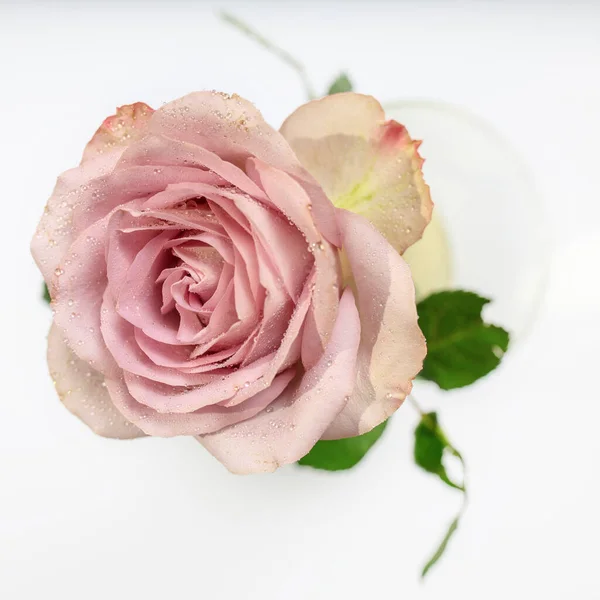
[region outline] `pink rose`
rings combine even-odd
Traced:
[[[271,128],[251,104],[235,95],[206,92],[190,94],[155,111],[143,103],[123,107],[106,120],[86,147],[81,165],[61,175],[34,237],[31,249],[50,290],[55,317],[48,339],[48,364],[59,396],[67,408],[103,437],[121,437],[193,435],[230,470],[237,473],[268,471],[301,458],[320,439],[348,437],[368,431],[395,412],[409,392],[427,350],[418,326],[411,275],[399,253],[419,238],[431,214],[431,202],[422,179],[416,146],[399,124],[385,123],[382,109],[373,98],[345,93],[303,106],[286,121],[281,134]]]

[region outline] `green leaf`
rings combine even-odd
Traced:
[[[449,477],[443,462],[444,454],[449,453],[460,458],[460,454],[451,446],[442,430],[439,427],[436,413],[431,413],[423,414],[420,422],[415,431],[415,436],[414,457],[416,464],[425,470],[440,477],[445,483],[453,487],[462,491],[464,489],[462,484],[453,482]]]
[[[349,78],[346,73],[341,73],[334,81],[330,86],[327,92],[327,95],[331,95],[339,93],[352,91],[353,87],[351,82]]]
[[[452,445],[439,425],[436,412],[422,413],[420,422],[415,430],[415,437],[414,456],[416,464],[428,472],[438,476],[446,484],[463,492],[463,503],[459,513],[452,522],[448,530],[437,549],[422,570],[422,577],[424,577],[443,555],[450,539],[458,527],[460,518],[466,507],[466,487],[464,481],[464,462],[460,453]],[[443,463],[444,457],[450,455],[460,459],[463,469],[463,483],[459,484],[450,479]]]
[[[298,461],[299,465],[332,471],[349,469],[355,466],[365,455],[381,436],[387,424],[386,420],[372,430],[362,435],[355,437],[337,440],[324,440],[320,441],[312,448],[310,452]]]
[[[47,286],[44,282],[43,287],[42,298],[48,303],[52,302],[51,301],[51,299],[49,291]]]
[[[420,326],[427,341],[428,352],[419,377],[433,381],[441,388],[447,390],[469,385],[490,372],[497,367],[508,347],[509,334],[500,327],[485,323],[481,316],[482,308],[491,301],[471,292],[456,290],[432,294],[417,305]]]
[[[460,514],[452,522],[449,527],[447,532],[441,542],[439,546],[435,552],[423,568],[421,573],[421,577],[425,577],[432,566],[434,566],[437,562],[442,556],[446,549],[448,543],[450,539],[457,529],[459,524]]]

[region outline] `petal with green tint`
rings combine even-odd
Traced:
[[[421,169],[423,161],[418,152],[419,142],[412,140],[404,126],[394,121],[386,121],[382,106],[372,97],[350,92],[334,94],[301,106],[284,122],[281,131],[304,166],[319,183],[336,207],[349,210],[367,218],[398,252],[402,253],[420,238],[431,217],[433,205]]]

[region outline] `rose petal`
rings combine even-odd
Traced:
[[[251,199],[237,196],[233,201],[250,222],[254,239],[263,246],[270,258],[270,263],[276,267],[286,289],[293,300],[297,301],[312,266],[310,254],[307,250],[306,242],[299,230],[279,213],[267,209]]]
[[[128,270],[138,254],[158,233],[156,228],[142,229],[125,233],[119,228],[125,215],[130,215],[123,211],[116,211],[109,220],[106,234],[107,244],[106,257],[108,285],[115,298],[126,283]]]
[[[73,221],[73,209],[80,201],[83,188],[91,181],[112,171],[121,153],[112,153],[88,161],[84,164],[65,172],[59,176],[51,197],[48,201],[31,244],[31,252],[50,290],[52,297],[54,297],[55,273],[60,271],[60,262],[77,236],[81,232],[81,228],[76,226]]]
[[[150,134],[123,153],[116,167],[116,171],[125,170],[135,167],[150,166],[154,169],[163,167],[192,169],[202,174],[202,180],[207,183],[225,186],[234,186],[242,191],[260,199],[264,198],[264,193],[245,173],[243,169],[225,160],[220,156],[204,147],[167,136],[158,134]],[[181,179],[182,185],[190,181],[197,181],[197,179]],[[150,202],[148,207],[154,207],[154,203]]]
[[[150,379],[128,371],[124,371],[124,379],[130,394],[139,404],[150,408],[158,413],[162,413],[170,416],[179,413],[190,413],[202,408],[230,400],[243,389],[262,377],[268,369],[273,356],[271,355],[257,361],[245,367],[222,374],[201,374],[189,375],[187,377],[208,380],[204,384],[197,387],[176,387],[169,383],[161,383],[156,376]],[[254,395],[246,392],[243,396],[244,400]],[[266,389],[267,385],[262,385],[261,390]]]
[[[53,303],[55,311],[54,321],[61,329],[79,358],[90,364],[105,375],[114,374],[116,367],[112,356],[106,347],[100,332],[100,315],[103,293],[107,283],[105,253],[102,241],[108,217],[93,225],[78,237],[61,264],[61,275],[56,277],[57,283],[54,290]]]
[[[169,185],[183,182],[192,183],[203,183],[214,178],[205,171],[195,168],[176,166],[156,167],[147,165],[130,167],[125,169],[116,169],[108,175],[103,175],[90,180],[86,184],[75,190],[76,201],[72,204],[72,218],[74,227],[80,232],[104,217],[116,208],[135,200],[147,200],[154,195],[164,191]],[[85,168],[86,163],[79,168]]]
[[[54,324],[50,330],[48,338],[48,351],[47,355],[49,368],[58,396],[67,409],[81,420],[97,434],[106,437],[125,439],[135,438],[145,435],[142,431],[124,418],[116,409],[110,398],[104,382],[104,377],[97,371],[91,368],[77,357],[69,348],[60,329]]]
[[[289,326],[295,308],[277,276],[274,268],[270,266],[270,257],[265,249],[261,244],[257,243],[255,249],[259,266],[259,275],[264,295],[263,306],[263,316],[258,330],[252,341],[251,346],[243,363],[245,365],[277,349],[281,342],[285,333]]]
[[[276,352],[236,371],[225,369],[214,378],[215,385],[206,389],[202,387],[189,389],[160,386],[144,378],[136,378],[126,375],[127,382],[121,377],[113,380],[114,398],[118,408],[133,422],[137,424],[146,432],[152,435],[170,436],[182,434],[177,428],[179,423],[193,423],[172,416],[182,413],[195,414],[191,411],[203,410],[208,404],[220,402],[227,398],[232,398],[223,405],[230,408],[247,401],[251,397],[269,388],[277,374],[286,371],[298,360],[300,351],[300,334],[310,302],[311,295],[310,286],[306,286],[287,329]],[[168,407],[171,412],[166,414],[154,409]],[[129,384],[133,386],[132,394],[128,389]]]
[[[374,98],[353,93],[331,95],[298,108],[286,121],[281,130],[304,166],[316,179],[336,206],[357,212],[370,220],[399,253],[403,251],[420,238],[430,219],[433,205],[421,172],[422,160],[417,151],[418,142],[413,142],[403,126],[393,121],[385,123],[384,111]]]
[[[336,319],[339,296],[339,278],[340,268],[337,251],[320,233],[316,226],[309,209],[310,199],[301,185],[287,174],[257,160],[249,161],[253,168],[251,175],[255,180],[259,181],[271,200],[296,226],[303,234],[314,259],[316,278],[310,315],[307,326],[308,330],[304,337],[302,357],[304,366],[309,369],[320,357],[326,345]]]
[[[138,345],[147,357],[151,359],[155,365],[178,369],[185,373],[204,372],[208,370],[217,368],[221,362],[235,354],[238,349],[234,346],[224,351],[203,356],[193,359],[189,358],[195,346],[177,346],[165,344],[148,337],[142,330],[135,328],[135,338]],[[197,367],[202,367],[197,370],[193,370]]]
[[[368,138],[372,137],[378,128],[385,120],[385,113],[379,102],[372,96],[350,92],[331,95],[307,103],[299,107],[286,119],[279,130],[288,142],[301,138],[309,138],[316,139],[342,133],[347,135]]]
[[[425,340],[418,326],[414,290],[408,265],[367,220],[356,214],[340,209],[337,214],[343,241],[343,245],[356,287],[362,332],[357,365],[358,375],[355,389],[345,407],[325,433],[323,439],[335,439],[359,435],[369,431],[390,416],[401,404],[412,388],[412,381],[421,369],[426,352]]]
[[[195,435],[214,431],[251,417],[262,410],[281,394],[294,375],[294,370],[290,369],[277,376],[270,386],[243,403],[233,408],[227,408],[217,405],[209,406],[194,412],[181,414],[174,413],[162,415],[136,402],[130,394],[127,387],[122,379],[106,381],[107,388],[115,404],[125,414],[130,415],[137,420],[141,428],[149,435],[164,437],[170,437],[180,435]]]
[[[277,268],[292,298],[296,299],[311,267],[310,255],[307,251],[306,242],[293,221],[288,222],[279,211],[268,210],[265,206],[246,195],[202,184],[188,184],[187,189],[196,191],[197,196],[206,197],[211,208],[244,256],[246,262],[251,266],[254,261],[255,250],[245,242],[242,229],[246,229],[268,250],[272,258],[272,262]],[[304,229],[310,229],[315,244],[322,240],[322,236],[316,233],[310,212],[302,208],[298,212],[304,220]],[[290,177],[291,184],[295,185],[307,205],[311,203],[305,191]],[[154,199],[150,199],[144,206],[155,205]],[[250,270],[256,273],[256,266]]]
[[[177,343],[177,333],[178,321],[173,314],[161,315],[161,298],[156,292],[156,282],[161,272],[171,264],[174,259],[170,252],[165,251],[165,245],[177,235],[176,231],[165,230],[159,233],[147,243],[141,251],[137,254],[128,270],[126,279],[116,298],[116,309],[120,316],[142,330],[151,337],[171,343]]]
[[[348,397],[352,392],[356,375],[356,355],[360,337],[360,323],[352,292],[346,289],[341,299],[337,319],[326,351],[314,367],[305,373],[297,386],[289,386],[280,397],[265,410],[250,419],[212,434],[198,436],[199,441],[222,463],[232,472],[241,474],[273,471],[282,465],[294,462],[306,454],[317,441],[346,403]]]
[[[230,95],[217,92],[196,92],[174,101],[160,108],[154,115],[149,125],[150,132],[171,140],[206,149],[232,165],[226,168],[230,171],[235,166],[246,171],[246,158],[255,157],[276,168],[282,169],[300,181],[306,183],[309,189],[314,183],[312,177],[303,169],[291,148],[280,133],[271,128],[264,120],[261,114],[252,104],[236,95]],[[339,244],[339,236],[332,205],[323,194],[315,193],[314,202],[314,213],[320,229],[331,243]],[[240,184],[239,177],[234,177],[217,166],[201,162],[241,189],[258,198],[257,193]],[[194,150],[179,145],[177,152],[173,146],[167,153],[168,157],[188,155],[185,160],[190,161],[189,153],[195,154]],[[149,155],[145,151],[144,159]]]
[[[212,381],[217,375],[197,374],[189,374],[178,369],[161,366],[153,362],[139,346],[135,333],[135,329],[133,325],[119,315],[114,306],[114,301],[108,288],[104,294],[101,315],[101,329],[103,340],[114,359],[120,368],[140,376],[147,377],[166,384],[178,386],[196,385]]]
[[[246,158],[254,156],[278,168],[301,175],[302,169],[293,152],[282,136],[265,122],[261,114],[251,103],[235,94],[231,95],[218,92],[194,92],[167,104],[156,111],[149,125],[150,132],[168,137],[174,140],[191,143],[211,151],[226,161],[242,166]]]
[[[86,161],[111,151],[120,146],[127,147],[145,134],[148,122],[154,111],[151,107],[141,101],[133,104],[117,107],[116,114],[106,118],[87,145],[84,151],[82,162]]]
[[[280,344],[276,351],[240,368],[230,377],[228,372],[218,376],[210,387],[204,386],[187,389],[175,390],[166,386],[156,384],[147,379],[139,378],[127,380],[128,387],[131,383],[135,388],[130,390],[133,397],[138,399],[140,403],[152,408],[159,412],[165,412],[169,407],[172,412],[190,412],[211,404],[230,399],[226,406],[235,406],[269,386],[277,373],[287,369],[298,360],[300,334],[310,303],[311,293],[308,285],[297,305],[295,310],[289,321],[288,329],[279,341]],[[129,417],[137,424],[135,408],[132,404]],[[155,414],[152,418],[157,421],[161,420],[160,414]]]
[[[180,322],[177,334],[177,339],[184,343],[189,343],[198,336],[203,329],[204,328],[196,312],[192,311],[179,304],[175,306],[180,318]]]

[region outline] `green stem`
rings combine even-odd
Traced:
[[[411,393],[407,398],[408,401],[419,414],[422,417],[427,413],[421,408],[416,399]]]
[[[448,478],[443,467],[437,474],[443,482],[453,488],[462,492],[462,502],[458,513],[450,524],[444,536],[433,554],[424,566],[421,573],[421,577],[424,578],[432,567],[436,564],[443,555],[450,540],[458,528],[460,521],[466,510],[468,504],[467,485],[467,476],[465,462],[460,452],[451,444],[446,435],[437,422],[429,419],[427,421],[429,427],[445,447],[448,452],[458,458],[461,462],[463,474],[462,485],[455,483]],[[428,413],[422,409],[415,397],[412,394],[408,396],[408,401],[419,414],[422,420],[426,419]]]
[[[222,19],[259,44],[276,56],[290,67],[296,71],[302,82],[309,100],[315,99],[316,95],[308,77],[304,66],[290,54],[267,39],[247,24],[235,16],[225,11],[221,11],[220,15]]]

